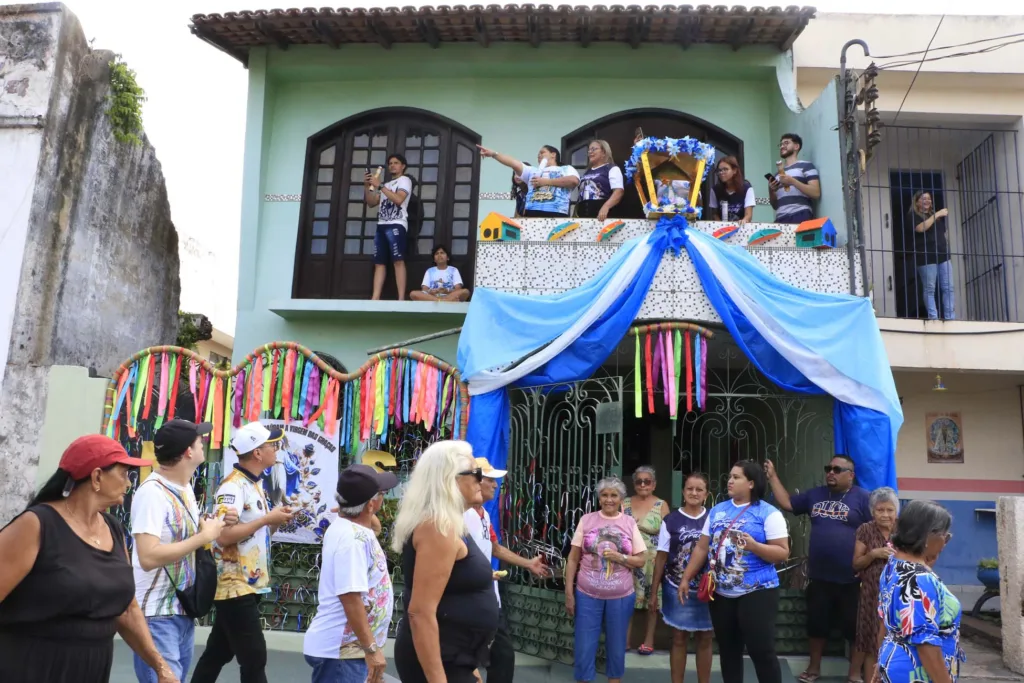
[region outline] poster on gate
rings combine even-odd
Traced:
[[[334,497],[338,475],[338,429],[333,437],[324,434],[315,422],[306,427],[300,422],[286,423],[282,420],[260,420],[266,427],[283,429],[283,435],[275,465],[264,472],[262,482],[271,508],[284,504],[300,511],[290,523],[279,528],[273,537],[273,541],[296,543],[320,543],[330,521],[336,516],[329,511],[335,506]],[[232,449],[224,449],[224,472],[230,471],[238,459]]]

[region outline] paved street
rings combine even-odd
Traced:
[[[268,680],[277,683],[303,683],[309,680],[310,671],[301,654],[301,635],[270,633],[268,643],[271,647],[268,664]],[[965,639],[963,644],[969,660],[961,672],[959,683],[983,683],[987,681],[1024,681],[1005,668],[997,651],[982,643]],[[518,655],[515,679],[516,683],[571,683],[573,679],[571,667],[555,664],[531,657]],[[646,681],[662,683],[668,681],[668,657],[666,653],[657,653],[646,658],[633,654],[627,655],[627,680],[632,681]],[[115,663],[110,683],[135,683],[131,652],[124,643],[118,640],[115,645]],[[845,683],[845,660],[831,658],[826,661],[821,683]],[[782,658],[783,683],[792,683],[807,661],[802,658]],[[222,671],[219,683],[239,683],[238,666],[233,662]],[[201,654],[207,634],[204,629],[197,637],[196,658]],[[748,660],[744,680],[753,683],[757,680]],[[391,642],[386,650],[389,659],[388,673],[396,677],[391,655]],[[722,683],[716,660],[711,683]],[[693,657],[689,662],[689,671],[693,671]],[[696,681],[695,674],[691,674],[687,680]]]

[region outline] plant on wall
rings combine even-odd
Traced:
[[[106,113],[111,123],[114,136],[118,141],[137,145],[142,143],[139,135],[143,132],[141,106],[146,99],[144,90],[137,84],[135,72],[126,65],[119,55],[115,55],[114,60],[110,62],[110,92],[108,96],[108,106]]]
[[[212,339],[213,329],[211,321],[203,314],[178,311],[179,324],[176,345],[194,351],[198,342]]]
[[[980,560],[978,564],[979,569],[999,569],[999,562],[997,558],[985,558]]]

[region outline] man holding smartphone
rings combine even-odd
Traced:
[[[766,174],[769,186],[769,197],[771,205],[776,211],[776,223],[791,224],[798,224],[814,218],[813,201],[819,199],[821,195],[818,169],[811,162],[799,160],[799,155],[802,148],[802,137],[793,133],[785,133],[780,140],[779,149],[781,158],[777,175]]]

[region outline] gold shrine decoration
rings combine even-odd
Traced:
[[[662,138],[645,138],[638,141],[634,146],[632,155],[625,165],[627,178],[632,178],[643,202],[646,216],[652,218],[677,214],[685,214],[696,217],[700,216],[699,199],[701,186],[715,157],[715,148],[711,145],[687,137],[682,139]]]

